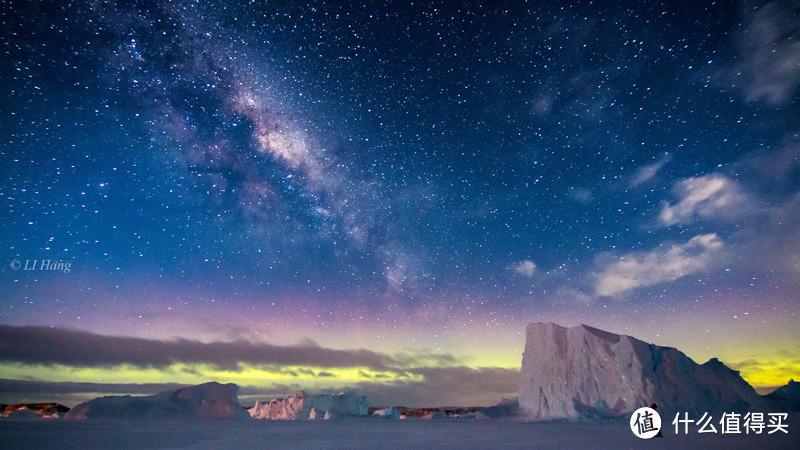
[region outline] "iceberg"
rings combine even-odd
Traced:
[[[522,362],[519,396],[519,406],[521,414],[531,420],[545,420],[613,417],[628,414],[640,407],[656,404],[659,412],[670,414],[686,411],[692,414],[717,413],[722,411],[743,412],[767,408],[764,400],[738,373],[714,358],[703,364],[697,364],[678,349],[650,344],[629,336],[615,334],[584,325],[568,328],[551,323],[533,323],[526,328],[526,342]]]
[[[383,408],[375,410],[371,415],[373,416],[380,417],[386,419],[401,419],[401,414],[397,407],[391,406],[392,407]]]
[[[309,420],[330,419],[339,416],[368,416],[368,403],[366,397],[351,393],[326,394],[310,395],[302,391],[284,398],[273,399],[265,402],[256,401],[255,405],[247,409],[251,418],[262,420]]]
[[[64,419],[78,421],[83,420],[104,419],[246,419],[248,415],[238,401],[238,386],[234,384],[223,384],[212,382],[165,392],[150,396],[136,397],[130,395],[101,397],[78,405],[68,411]]]

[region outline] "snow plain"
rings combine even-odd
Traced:
[[[499,420],[471,422],[451,420],[415,420],[395,421],[376,418],[347,418],[329,421],[253,421],[237,422],[215,421],[124,421],[120,420],[75,422],[61,421],[0,421],[0,448],[68,449],[253,449],[549,449],[553,448],[574,449],[720,449],[781,449],[800,448],[800,419],[790,416],[789,434],[752,436],[720,435],[676,435],[665,429],[665,437],[643,441],[633,435],[624,421],[598,423],[527,423]]]

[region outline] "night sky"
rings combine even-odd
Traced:
[[[590,325],[680,349],[700,363],[715,355],[762,389],[800,377],[800,7],[797,2],[450,2],[162,2],[0,2],[0,7],[0,336],[0,399],[49,399],[56,392],[77,398],[81,392],[133,392],[132,383],[194,383],[212,379],[248,385],[252,393],[354,387],[386,402],[488,404],[514,393],[526,323],[537,321]],[[68,265],[70,270],[41,270],[41,260]]]

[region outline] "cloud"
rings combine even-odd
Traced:
[[[728,225],[735,225],[726,236],[725,244],[727,256],[726,268],[745,274],[762,273],[773,277],[778,274],[777,283],[787,283],[790,291],[800,285],[800,207],[800,193],[797,186],[797,178],[800,173],[800,146],[796,139],[790,139],[771,151],[759,150],[727,165],[727,172],[737,174],[736,182],[726,175],[714,173],[699,177],[685,179],[676,183],[673,190],[678,199],[672,203],[664,203],[656,222],[661,226],[690,223],[701,219],[723,221]]]
[[[73,367],[100,367],[124,364],[145,368],[165,368],[173,363],[208,364],[231,370],[239,370],[238,363],[302,366],[291,371],[314,375],[315,382],[276,383],[266,379],[263,384],[242,386],[240,399],[245,404],[259,398],[272,398],[303,389],[320,392],[354,390],[367,395],[374,405],[402,404],[412,406],[473,405],[489,405],[515,394],[519,375],[517,370],[500,368],[473,368],[455,365],[460,360],[451,355],[422,350],[391,355],[365,350],[336,350],[324,348],[308,341],[296,346],[280,346],[239,341],[206,343],[184,340],[163,341],[137,338],[99,335],[87,332],[46,327],[0,325],[0,361],[25,364],[58,364]],[[172,383],[128,384],[73,382],[52,382],[41,380],[6,380],[0,380],[0,396],[7,401],[57,401],[71,406],[99,395],[117,394],[147,395],[184,386]],[[334,370],[311,370],[317,368],[359,367],[363,382],[341,380]],[[388,377],[381,370],[393,371],[396,376]]]
[[[347,385],[332,385],[319,387],[311,390],[301,385],[266,382],[262,385],[241,386],[239,398],[243,405],[251,404],[257,399],[269,399],[283,396],[296,391],[331,392],[354,391],[367,396],[370,404],[375,406],[400,405],[415,407],[460,406],[486,406],[495,404],[504,398],[515,397],[518,388],[519,374],[517,369],[495,368],[473,368],[459,366],[435,368],[413,368],[408,371],[417,376],[415,380],[408,378],[398,381],[368,381]],[[149,395],[186,386],[182,384],[163,383],[135,384],[120,383],[54,382],[31,380],[0,379],[0,396],[7,402],[57,402],[70,406],[103,395]]]
[[[684,244],[675,244],[667,246],[662,246],[647,252],[635,252],[624,255],[611,262],[600,266],[594,276],[594,289],[597,296],[619,296],[637,288],[650,286],[679,279],[688,275],[699,272],[706,271],[716,260],[724,246],[722,240],[715,234],[703,234],[694,237]]]
[[[545,90],[538,95],[533,101],[531,107],[531,112],[538,116],[546,116],[552,111],[556,98],[555,94],[549,90]]]
[[[552,303],[562,305],[567,305],[571,306],[578,305],[588,305],[592,303],[593,297],[581,289],[567,286],[558,286],[555,290],[550,298]]]
[[[365,367],[378,370],[397,368],[417,364],[454,362],[455,358],[451,355],[425,352],[417,359],[411,354],[405,353],[395,356],[363,349],[339,350],[321,347],[310,341],[292,347],[242,341],[206,343],[182,339],[166,341],[129,337],[99,335],[83,331],[34,326],[16,326],[0,325],[0,360],[32,364],[60,364],[76,366],[105,366],[127,364],[142,367],[166,367],[174,363],[211,364],[224,369],[237,370],[240,363],[257,364],[295,365],[329,368],[338,367]]]
[[[532,260],[526,259],[513,264],[511,268],[512,271],[517,274],[524,277],[529,278],[533,277],[537,269],[537,266]]]
[[[661,158],[654,162],[643,166],[637,169],[635,174],[631,178],[629,183],[630,187],[637,187],[650,181],[655,178],[659,171],[672,159],[671,155],[667,153],[662,156]]]
[[[191,386],[187,384],[173,383],[104,383],[48,381],[34,380],[0,379],[0,397],[5,403],[40,402],[57,402],[70,407],[82,402],[95,398],[99,395],[151,395],[161,392]],[[300,385],[277,383],[267,383],[262,386],[242,386],[239,392],[240,403],[248,405],[248,398],[272,398],[302,389]]]
[[[748,176],[752,179],[752,183],[759,185],[774,194],[794,193],[797,189],[797,177],[800,173],[800,139],[792,138],[772,151],[757,150],[746,156],[732,165],[729,170]]]
[[[584,188],[576,187],[570,187],[569,194],[572,199],[581,203],[587,203],[592,201],[594,197],[592,191],[588,189]]]
[[[98,383],[76,382],[53,382],[29,380],[0,379],[0,393],[5,397],[8,393],[29,394],[35,393],[42,394],[69,394],[87,392],[102,394],[119,394],[144,395],[172,389],[177,389],[188,385],[176,383],[155,383],[133,384]]]
[[[659,223],[664,226],[668,226],[683,223],[689,223],[699,219],[728,218],[736,217],[748,211],[753,202],[744,192],[736,182],[725,176],[718,173],[712,173],[707,175],[683,179],[676,184],[672,191],[678,199],[674,204],[665,203],[658,216]]]
[[[518,391],[519,373],[518,369],[496,368],[472,368],[459,366],[455,367],[409,369],[414,373],[423,377],[423,381],[398,381],[386,384],[368,382],[352,385],[352,389],[367,396],[371,404],[376,406],[399,405],[415,407],[446,406],[486,406],[493,405],[505,398],[515,397]]]
[[[756,10],[746,27],[738,36],[737,41],[740,52],[739,64],[734,67],[731,76],[734,81],[743,91],[748,101],[763,101],[772,105],[784,104],[791,99],[800,83],[800,42],[797,38],[800,33],[800,8],[797,3],[791,0],[770,2]]]
[[[736,262],[740,269],[748,273],[758,272],[767,273],[771,276],[779,275],[778,281],[790,283],[790,289],[800,289],[800,193],[796,193],[787,199],[765,208],[749,221],[743,225],[741,229],[732,235],[731,252],[741,256]]]

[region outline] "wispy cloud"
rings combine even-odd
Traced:
[[[740,87],[749,101],[763,101],[772,105],[784,104],[793,97],[800,83],[800,42],[797,38],[800,33],[800,20],[797,3],[791,0],[781,0],[768,3],[754,11],[745,28],[736,38],[740,51],[739,63],[733,69],[730,77],[735,85]]]
[[[722,240],[715,234],[704,234],[695,236],[685,243],[681,244],[663,245],[646,252],[636,252],[625,254],[612,261],[600,265],[594,275],[594,286],[595,294],[599,296],[619,296],[638,288],[645,287],[676,280],[691,274],[708,270],[724,247]]]
[[[569,194],[572,199],[581,203],[587,203],[591,202],[594,198],[593,192],[589,189],[578,187],[570,187]]]
[[[740,231],[732,235],[733,242],[730,251],[742,256],[735,261],[739,267],[752,273],[763,271],[772,275],[781,274],[778,278],[780,282],[786,282],[791,284],[791,289],[800,289],[800,193],[796,193],[788,199],[765,208],[743,225]]]
[[[718,173],[712,173],[704,176],[687,178],[680,181],[673,187],[673,192],[677,199],[674,203],[664,203],[658,217],[659,223],[664,226],[693,222],[698,219],[730,218],[739,216],[749,211],[753,201],[734,180]]]
[[[428,406],[486,406],[495,404],[504,398],[510,398],[518,395],[519,371],[515,369],[499,368],[472,368],[459,366],[454,367],[410,369],[412,372],[422,377],[421,381],[397,381],[390,383],[362,383],[351,387],[355,390],[365,394],[373,405],[404,405],[417,407]]]
[[[636,171],[630,180],[629,185],[631,187],[638,187],[654,179],[662,168],[672,159],[671,154],[667,153],[662,156],[661,158],[654,162],[640,167]]]
[[[511,266],[511,270],[516,274],[528,278],[532,278],[536,272],[537,266],[532,260],[528,259],[524,259],[515,263]]]
[[[672,188],[676,199],[671,203],[664,203],[657,219],[657,225],[690,224],[699,221],[713,221],[721,225],[735,225],[725,237],[726,252],[733,257],[726,261],[727,268],[745,273],[760,273],[781,274],[779,281],[793,283],[793,289],[800,282],[800,193],[797,189],[797,177],[800,172],[800,147],[796,140],[790,140],[771,151],[758,151],[728,165],[728,173],[737,173],[736,182],[728,175],[716,173],[681,180]]]

